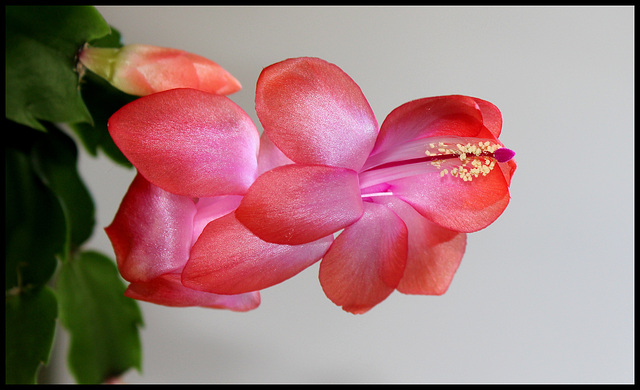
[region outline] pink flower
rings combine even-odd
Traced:
[[[256,308],[260,302],[260,292],[249,292],[237,295],[220,295],[195,290],[184,287],[181,282],[181,271],[188,259],[193,242],[197,239],[206,221],[233,211],[241,197],[236,195],[220,196],[197,201],[185,196],[172,194],[148,182],[142,175],[138,174],[132,183],[111,225],[105,229],[113,245],[119,270],[124,279],[131,282],[125,293],[129,297],[168,306],[200,306],[216,308],[224,308],[236,311],[246,311]]]
[[[289,278],[319,259],[331,244],[331,238],[325,238],[303,245],[279,245],[262,241],[237,222],[233,212],[259,172],[268,161],[258,165],[259,134],[248,115],[230,100],[223,96],[191,89],[174,89],[141,98],[123,107],[110,118],[109,130],[114,141],[137,169],[138,173],[124,198],[112,224],[105,229],[112,243],[120,273],[130,284],[125,294],[133,298],[170,306],[201,306],[243,311],[257,307],[260,302],[259,290]],[[275,273],[256,275],[250,270],[242,272],[251,280],[234,280],[230,273],[222,285],[226,291],[222,295],[197,288],[197,282],[185,287],[182,282],[182,272],[195,251],[200,256],[209,252],[225,258],[227,262],[257,262],[281,265],[286,258],[286,264]],[[244,291],[236,293],[234,283],[241,285]]]
[[[304,245],[341,232],[323,256],[319,276],[324,293],[336,304],[353,313],[364,313],[386,298],[394,290],[409,294],[443,294],[447,289],[466,249],[466,234],[489,226],[503,211],[510,200],[509,185],[516,167],[512,152],[498,141],[502,123],[501,114],[495,106],[483,100],[464,96],[446,96],[415,100],[393,110],[379,128],[371,108],[356,83],[335,65],[316,58],[296,58],[275,64],[264,69],[257,83],[256,111],[270,143],[272,169],[258,176],[242,199],[233,219],[264,241],[278,245]],[[284,280],[274,275],[285,271],[290,259],[283,257],[277,263],[258,261],[250,257],[232,259],[215,252],[214,248],[228,248],[242,244],[227,235],[228,228],[218,219],[207,226],[211,231],[206,241],[195,245],[182,274],[183,285],[220,294],[247,292],[262,279]]]
[[[240,83],[228,72],[216,63],[203,57],[177,49],[137,44],[133,44],[117,48],[85,47],[78,55],[80,64],[108,81],[115,87],[124,92],[132,95],[141,96],[176,88],[192,88],[223,95],[233,94],[241,89]]]

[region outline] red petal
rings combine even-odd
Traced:
[[[402,218],[407,227],[409,244],[406,267],[402,278],[397,286],[397,290],[406,294],[440,295],[446,292],[461,261],[466,247],[466,234],[445,229],[424,218],[409,205],[394,197],[379,197],[374,199],[381,201]]]
[[[433,222],[445,228],[460,232],[473,232],[484,228],[496,220],[509,203],[510,198],[509,189],[503,173],[501,169],[494,169],[488,174],[466,182],[461,179],[447,174],[442,177],[437,171],[390,182],[389,190],[401,199],[412,205],[417,211]]]
[[[490,102],[477,98],[473,98],[477,104],[482,114],[483,122],[484,126],[492,133],[495,138],[498,138],[501,133],[502,127],[502,115],[498,108]]]
[[[395,289],[403,274],[407,257],[407,230],[405,224],[395,213],[385,206],[364,201],[365,211],[361,219],[347,228],[338,236],[320,264],[319,277],[323,289],[328,298],[346,311],[356,314],[364,313],[385,299]]]
[[[505,180],[508,186],[510,186],[512,177],[517,168],[517,163],[513,159],[505,163],[498,164],[498,165],[503,173],[505,178]]]
[[[229,195],[225,196],[222,196],[206,198],[199,198],[196,204],[197,211],[193,219],[193,238],[192,242],[195,242],[205,227],[208,223],[227,214],[228,214],[236,209],[242,200],[242,196],[238,195]]]
[[[259,292],[252,292],[236,295],[219,295],[190,289],[183,286],[180,281],[180,274],[165,274],[154,279],[148,282],[138,282],[130,284],[126,290],[125,295],[131,298],[154,303],[166,306],[181,307],[196,306],[225,309],[244,312],[257,308],[260,303],[260,296]]]
[[[320,259],[332,243],[331,236],[307,244],[296,246],[272,244],[262,241],[237,221],[233,214],[229,214],[208,224],[193,247],[190,258],[182,272],[182,282],[185,286],[199,290],[222,294],[236,294],[260,290],[281,282],[295,275]]]
[[[120,274],[128,281],[148,281],[162,274],[180,269],[187,261],[192,241],[193,219],[196,212],[196,207],[190,198],[172,194],[153,185],[138,174],[129,188],[112,223],[105,230],[113,246]]]
[[[363,211],[357,174],[353,170],[332,167],[290,164],[278,167],[258,177],[246,194],[236,212],[237,219],[256,235],[266,241],[281,244],[295,245],[310,242],[331,234],[353,223],[361,216]]]
[[[141,98],[125,106],[109,119],[109,131],[117,146],[145,178],[161,188],[177,194],[196,197],[236,194],[242,195],[253,181],[256,175],[259,135],[249,116],[227,97],[190,89],[174,89]]]
[[[363,164],[375,142],[378,131],[378,125],[374,115],[366,99],[358,86],[348,75],[335,65],[316,58],[297,58],[283,61],[265,68],[258,79],[256,95],[256,111],[263,126],[270,139],[293,161],[304,164],[321,164],[358,170]]]
[[[473,98],[457,95],[419,99],[403,104],[392,111],[386,118],[381,127],[377,141],[372,154],[387,150],[412,140],[430,137],[482,137],[483,119],[481,111]]]

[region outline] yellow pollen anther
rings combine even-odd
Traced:
[[[481,140],[479,141],[469,142],[465,144],[448,142],[428,143],[429,149],[425,151],[426,156],[438,158],[440,155],[443,158],[430,161],[430,164],[440,170],[440,176],[443,177],[449,174],[464,181],[471,181],[475,178],[488,175],[496,166],[496,161],[492,154],[503,146],[487,141]]]

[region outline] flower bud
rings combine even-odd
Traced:
[[[222,95],[229,95],[242,89],[240,83],[228,72],[215,62],[205,58],[182,50],[139,44],[132,44],[117,48],[103,48],[87,46],[79,53],[79,61],[82,67],[90,70],[107,81],[120,90],[131,95],[141,96],[176,88],[191,88]]]

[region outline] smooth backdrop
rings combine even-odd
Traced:
[[[415,98],[461,93],[489,100],[500,108],[504,117],[502,141],[515,151],[519,167],[511,184],[512,202],[502,216],[489,228],[469,235],[467,252],[448,292],[440,297],[393,295],[366,314],[357,316],[342,311],[324,296],[317,278],[317,264],[292,279],[262,292],[262,305],[255,311],[244,313],[198,308],[172,308],[143,303],[143,371],[131,371],[122,378],[129,383],[626,383],[634,382],[634,8],[626,7],[152,7],[99,6],[102,16],[122,33],[124,43],[140,43],[184,49],[215,60],[241,81],[244,90],[229,96],[257,121],[253,102],[257,77],[264,66],[292,57],[315,55],[338,65],[360,85],[380,123],[393,108]],[[81,171],[98,205],[98,226],[89,247],[112,255],[112,249],[102,228],[110,223],[134,174],[104,159],[81,154]],[[50,370],[54,382],[72,382],[65,368],[65,334],[61,332]]]

